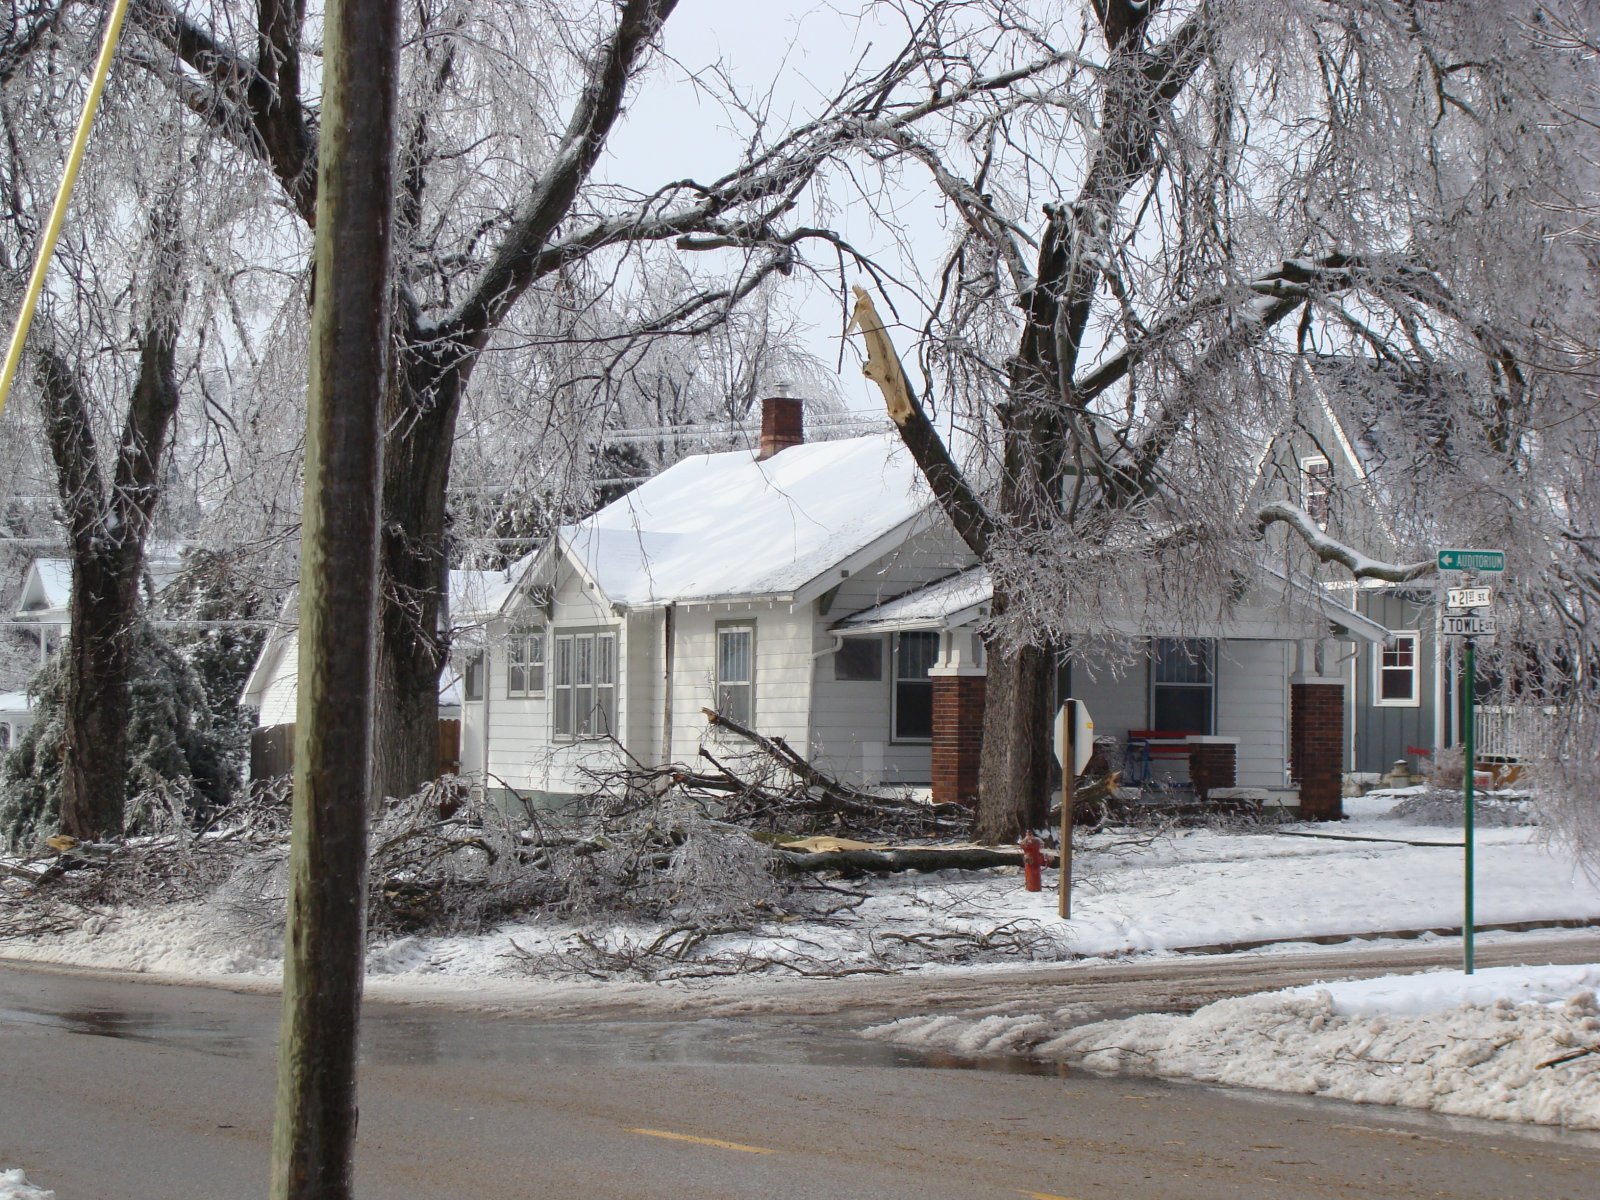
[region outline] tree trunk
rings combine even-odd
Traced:
[[[94,557],[82,562],[74,558],[62,752],[63,768],[60,808],[60,831],[79,840],[94,841],[121,832],[129,761],[127,726],[131,696],[131,669],[134,626],[138,618],[138,558],[133,559],[131,569],[121,570]]]
[[[1045,827],[1049,817],[1051,752],[1049,730],[1054,679],[1053,655],[1041,647],[1029,645],[986,654],[988,664],[980,770],[979,800],[975,838],[986,844],[1015,843],[1027,830]]]
[[[381,542],[383,601],[379,617],[373,801],[412,795],[438,774],[437,736],[439,675],[449,652],[448,630],[441,630],[441,610],[448,578],[446,547],[446,497],[456,418],[471,356],[463,351],[443,361],[424,348],[421,336],[408,338],[387,397],[385,419],[388,430],[383,471],[383,528]]]

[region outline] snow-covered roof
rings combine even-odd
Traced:
[[[501,569],[485,570],[450,570],[450,605],[452,621],[457,624],[480,621],[498,612],[515,587],[517,581],[536,555],[530,554]]]
[[[32,559],[24,581],[15,616],[19,619],[46,623],[68,620],[72,590],[72,572],[70,558],[41,558]],[[161,592],[182,569],[182,560],[162,550],[147,554],[145,568],[156,592]]]
[[[842,634],[865,634],[892,630],[945,629],[964,625],[983,615],[992,598],[992,583],[987,568],[979,566],[945,578],[915,591],[844,618],[834,624],[834,630]]]
[[[40,620],[47,615],[65,614],[71,604],[71,561],[63,558],[36,558],[30,564],[18,604],[17,616],[26,619]]]
[[[637,607],[738,597],[801,600],[838,582],[834,573],[862,555],[886,553],[915,531],[932,501],[916,465],[896,435],[881,434],[790,447],[762,462],[748,451],[695,456],[681,461],[582,522],[559,530],[559,545],[615,605]]]

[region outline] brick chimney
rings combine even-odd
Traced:
[[[788,386],[781,384],[775,388],[776,394],[763,399],[760,442],[758,461],[770,458],[786,448],[804,444],[803,402],[799,399],[788,395]]]

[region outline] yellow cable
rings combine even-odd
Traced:
[[[114,0],[90,87],[69,153],[66,165],[36,258],[0,376],[0,414],[3,412],[44,280],[59,234],[105,83],[129,0]]]

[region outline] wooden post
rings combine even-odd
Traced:
[[[347,1200],[353,1193],[352,1160],[357,1123],[356,1055],[364,956],[367,815],[371,776],[383,402],[389,374],[392,300],[389,275],[399,20],[397,0],[327,0],[323,28],[325,48],[314,246],[315,294],[310,331],[304,502],[301,538],[300,641],[292,829],[275,1124],[272,1147],[270,1193],[274,1200]]]
[[[1071,911],[1072,864],[1072,847],[1071,843],[1075,792],[1074,766],[1076,757],[1075,752],[1076,702],[1069,699],[1064,707],[1065,745],[1060,823],[1060,842],[1058,854],[1058,914],[1061,919],[1070,919]]]

